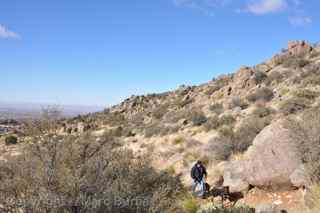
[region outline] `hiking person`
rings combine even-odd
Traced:
[[[192,184],[192,192],[194,195],[197,185],[200,184],[201,190],[200,196],[204,198],[206,189],[206,185],[207,173],[206,169],[203,165],[201,161],[197,161],[196,163],[191,170]]]

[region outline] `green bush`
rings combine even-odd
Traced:
[[[219,115],[220,114],[222,113],[224,109],[223,110],[223,105],[220,103],[214,103],[216,104],[212,104],[209,108],[210,111]]]
[[[163,118],[163,117],[168,111],[168,107],[170,106],[166,105],[161,105],[155,109],[152,113],[152,116],[157,119],[159,120]]]
[[[279,109],[282,114],[287,115],[296,113],[302,111],[307,107],[308,103],[308,101],[304,98],[298,98],[294,97],[283,101],[280,105]]]
[[[242,153],[246,151],[252,144],[255,138],[266,126],[270,124],[270,120],[267,117],[261,118],[257,116],[250,116],[243,121],[235,132],[234,134],[233,143],[233,153]]]
[[[210,117],[206,120],[208,121],[203,125],[205,131],[207,131],[207,132],[211,130],[216,129],[218,128],[220,124],[219,125],[219,120],[218,116],[212,116],[214,117]]]
[[[276,71],[272,71],[269,75],[268,77],[270,82],[274,82],[278,83],[282,81],[283,77],[282,73],[281,75],[280,72]]]
[[[261,71],[257,70],[259,71],[254,72],[253,78],[256,84],[260,84],[264,82],[268,77],[266,73],[262,71]]]
[[[147,156],[136,157],[131,151],[117,148],[114,141],[98,141],[90,137],[76,139],[72,136],[65,138],[58,136],[43,137],[43,143],[27,146],[22,155],[7,162],[0,162],[0,176],[1,180],[0,191],[5,192],[5,196],[0,196],[0,203],[6,207],[11,207],[10,212],[22,211],[27,212],[47,212],[49,208],[51,212],[86,212],[90,213],[103,212],[139,212],[143,213],[154,212],[169,212],[178,211],[179,206],[176,201],[182,191],[182,185],[178,177],[173,177],[165,172],[159,173],[153,169]],[[18,200],[27,205],[16,206],[9,200]],[[54,201],[57,206],[46,201]],[[97,201],[108,201],[106,202],[95,202]],[[36,200],[36,203],[29,201]]]
[[[212,153],[212,158],[215,160],[219,161],[223,161],[228,160],[231,155],[233,152],[233,145],[230,140],[226,138],[221,137],[219,138],[212,138],[209,142],[206,147],[206,150],[208,150],[208,152]]]
[[[313,75],[310,75],[304,79],[303,80],[303,84],[304,86],[313,85],[320,85],[320,75],[316,74],[311,74]]]
[[[225,125],[228,126],[233,126],[236,120],[232,115],[228,114],[225,115],[224,114],[221,118],[220,116],[219,122],[219,126]]]
[[[198,210],[200,206],[199,205],[196,199],[195,199],[191,197],[188,198],[183,201],[183,207],[186,213],[197,213]]]
[[[297,68],[297,67],[301,68],[305,66],[309,63],[309,61],[303,58],[297,57],[291,57],[289,58],[283,62],[283,66],[289,68]]]
[[[254,213],[255,211],[254,209],[249,207],[243,206],[228,208],[224,208],[220,206],[214,205],[214,203],[209,203],[205,205],[200,207],[200,209],[196,212],[199,213]]]
[[[5,143],[7,146],[10,145],[14,145],[18,143],[18,138],[16,136],[10,135],[5,138]]]
[[[178,145],[183,143],[186,142],[185,138],[180,136],[178,137],[177,137],[173,140],[173,144]]]
[[[242,109],[246,109],[249,105],[248,103],[243,100],[239,97],[232,97],[228,107],[230,109],[232,109],[236,107],[240,107]]]
[[[261,118],[266,117],[271,114],[271,109],[267,107],[266,107],[263,105],[257,104],[255,107],[255,108],[252,113],[253,115]]]
[[[265,87],[261,88],[259,88],[254,91],[254,92],[247,96],[248,101],[253,102],[260,101],[264,101],[266,102],[272,100],[272,99],[274,96],[273,90],[269,88]]]
[[[199,111],[195,111],[191,113],[191,120],[194,126],[200,126],[206,122],[207,121],[207,117],[205,116],[203,112]]]
[[[218,116],[214,116],[207,119],[207,122],[203,125],[205,130],[205,131],[209,131],[215,129],[221,129],[221,127],[233,129],[234,124],[236,121],[236,119],[231,115],[227,114],[225,115],[224,115],[219,118]]]

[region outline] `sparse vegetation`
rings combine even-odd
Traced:
[[[215,205],[213,203],[209,203],[205,205],[200,207],[200,209],[196,212],[199,213],[254,213],[255,211],[254,209],[249,207],[243,206],[236,207],[230,208],[225,208],[221,206]]]
[[[320,184],[316,183],[311,188],[310,194],[309,195],[307,199],[308,207],[309,205],[308,210],[305,211],[308,213],[316,213],[320,212]]]
[[[271,109],[262,104],[256,104],[255,108],[252,113],[253,115],[258,117],[261,118],[266,117],[271,114]]]
[[[307,106],[308,101],[304,98],[300,98],[292,97],[292,98],[285,100],[281,103],[279,109],[282,114],[287,115],[296,113],[301,111],[305,109]]]
[[[233,151],[233,146],[229,139],[221,137],[222,138],[212,138],[209,142],[207,146],[207,150],[211,152],[212,154],[213,159],[217,161],[223,161],[228,159],[231,155]]]
[[[183,202],[183,206],[186,213],[197,213],[198,210],[200,206],[199,205],[197,201],[197,200],[190,196],[191,197],[186,198]]]
[[[280,72],[276,71],[274,71],[270,73],[268,77],[270,82],[274,82],[277,83],[281,82],[282,78],[283,80],[283,76]]]
[[[214,117],[209,117],[207,120],[207,121],[203,126],[205,130],[206,132],[207,130],[207,132],[211,130],[216,129],[219,127],[219,120],[218,116],[212,116]]]
[[[227,115],[223,115],[219,118],[218,116],[214,116],[207,119],[207,122],[203,125],[205,130],[207,132],[214,129],[219,129],[226,128],[233,129],[234,124],[236,121],[236,120],[232,115],[226,114]]]
[[[253,102],[259,101],[263,101],[267,102],[271,100],[272,99],[274,95],[273,90],[267,87],[262,87],[264,88],[259,88],[254,91],[254,92],[247,96],[248,101]]]
[[[233,152],[236,153],[242,153],[246,151],[252,144],[255,138],[264,128],[265,127],[270,124],[270,120],[266,117],[265,118],[261,118],[256,116],[251,116],[244,120],[237,130],[235,131],[233,141]]]
[[[206,122],[207,121],[207,117],[205,116],[203,112],[199,111],[193,111],[190,116],[191,116],[191,120],[194,126],[200,126]]]
[[[245,109],[247,108],[249,104],[239,97],[232,97],[228,107],[230,109],[232,109],[236,107],[240,107],[241,109]]]
[[[292,95],[297,98],[302,98],[312,100],[318,97],[319,95],[319,93],[315,91],[308,89],[302,89],[304,88],[296,90],[295,90]]]
[[[217,114],[218,115],[222,113],[223,113],[223,105],[220,103],[215,103],[211,105],[210,104],[209,110],[210,108],[210,111]]]
[[[268,77],[268,76],[265,72],[261,71],[257,70],[259,71],[254,72],[253,78],[256,84],[260,84],[264,82]]]
[[[18,138],[17,137],[13,135],[8,135],[10,136],[6,136],[5,139],[5,143],[7,146],[12,145],[14,145],[18,143]]]
[[[177,137],[173,140],[173,144],[177,145],[182,144],[187,141],[185,139],[185,138],[181,136],[178,137]]]
[[[303,58],[299,57],[290,57],[288,58],[283,62],[283,66],[289,68],[301,68],[305,66],[309,63],[309,61]]]
[[[130,151],[113,149],[118,146],[115,141],[99,142],[89,138],[81,139],[78,143],[74,143],[75,137],[63,138],[59,136],[49,136],[42,139],[42,143],[28,146],[23,155],[8,162],[1,162],[0,169],[0,176],[1,182],[0,191],[6,195],[0,197],[1,204],[13,210],[20,208],[25,212],[44,212],[48,209],[55,212],[99,212],[103,211],[114,212],[169,212],[178,208],[173,200],[177,198],[182,188],[180,182],[176,177],[172,177],[166,173],[156,173],[149,164],[147,157],[137,158]],[[21,202],[17,203],[9,200],[21,200],[25,205],[20,206]],[[47,202],[53,200],[57,203],[53,206]],[[31,202],[34,198],[38,203]],[[98,201],[108,201],[107,203]]]

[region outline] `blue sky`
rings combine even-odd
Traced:
[[[242,65],[254,65],[267,59],[285,47],[288,40],[304,39],[313,43],[320,41],[319,20],[320,1],[316,0],[188,0],[59,0],[52,1],[34,0],[23,1],[17,0],[2,0],[0,10],[0,90],[0,101],[15,102],[35,102],[61,104],[104,105],[114,104],[131,95],[166,91],[173,89],[182,84],[197,84],[206,82],[219,74],[234,72]]]

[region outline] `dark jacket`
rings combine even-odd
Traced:
[[[196,165],[194,165],[191,171],[191,175],[192,179],[193,179],[199,182],[200,182],[203,178],[205,174],[207,177],[207,172],[205,167],[204,166],[200,164],[200,166],[199,168],[197,163]]]

